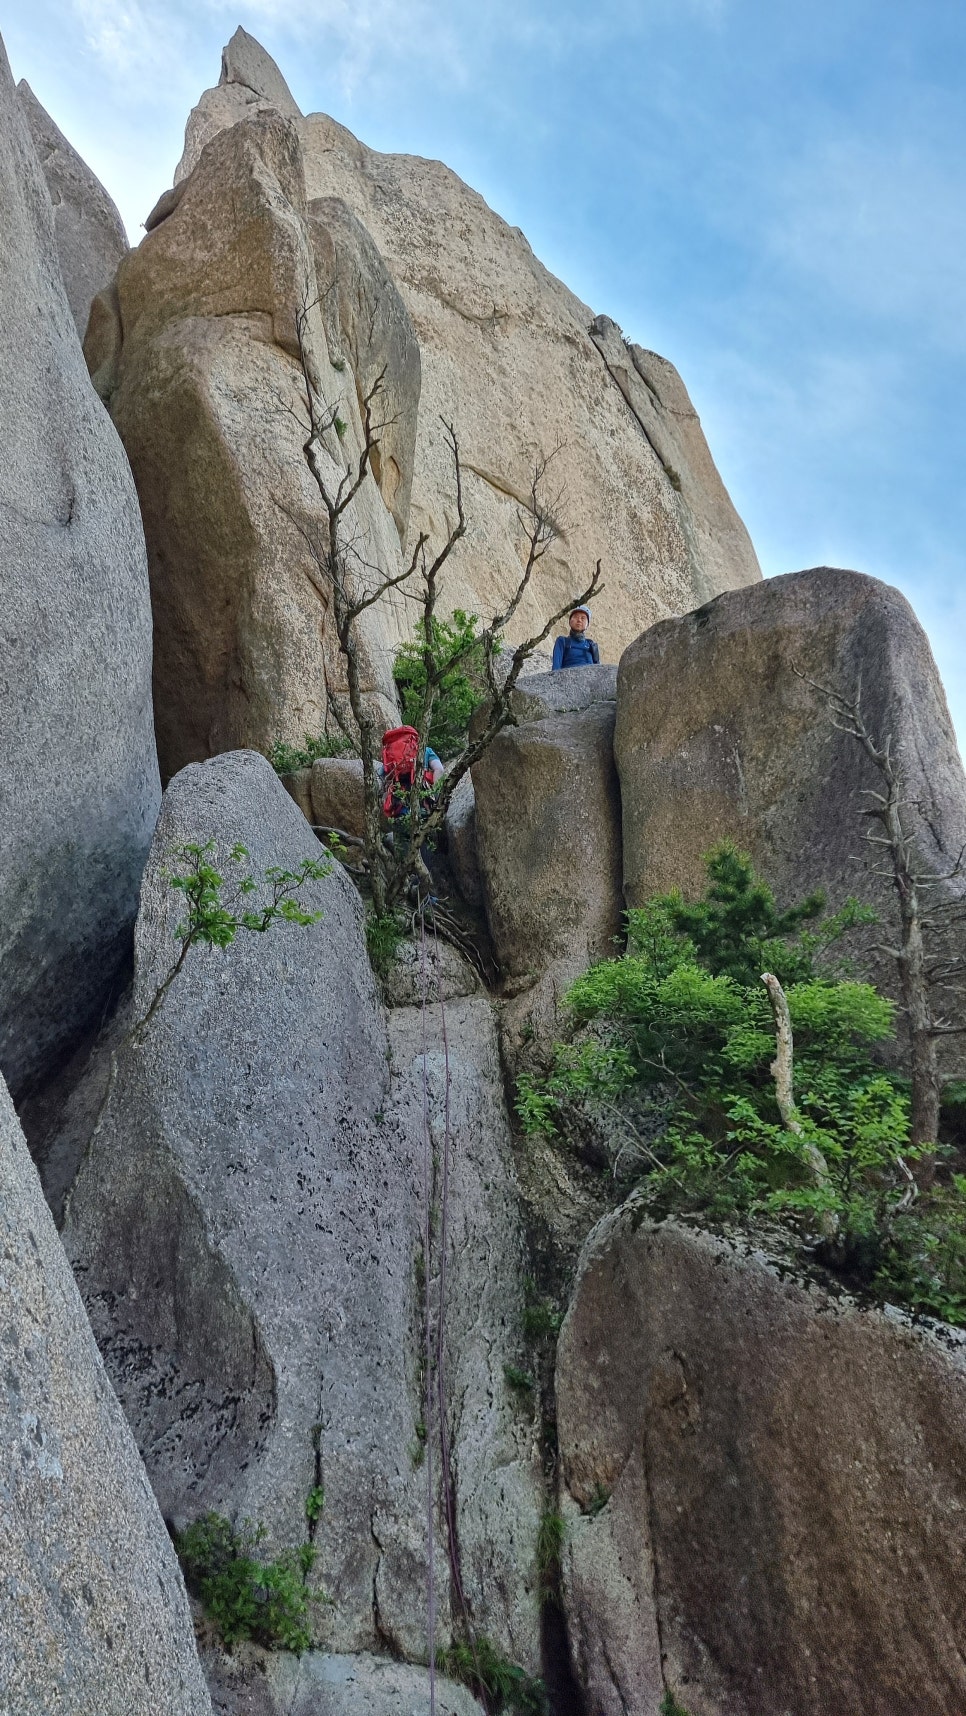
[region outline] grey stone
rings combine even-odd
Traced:
[[[174,207],[120,265],[114,298],[102,293],[94,305],[86,348],[94,379],[121,433],[138,488],[147,540],[155,626],[155,715],[163,779],[188,762],[243,745],[268,752],[274,741],[324,731],[330,696],[345,698],[345,669],[328,612],[328,587],[319,561],[326,545],[327,515],[304,456],[307,415],[296,325],[303,306],[309,306],[303,342],[310,375],[325,398],[340,404],[344,438],[331,426],[318,457],[333,491],[343,470],[358,460],[363,432],[352,378],[331,367],[319,304],[298,131],[292,120],[267,107],[212,138]],[[361,683],[387,726],[398,719],[391,663],[402,634],[402,618],[390,600],[368,609],[359,624]],[[401,571],[399,532],[371,473],[344,518],[345,534],[375,576]]]
[[[590,334],[641,433],[664,470],[673,493],[699,599],[711,597],[733,583],[735,567],[746,566],[750,583],[757,561],[748,532],[736,512],[713,461],[698,418],[679,373],[668,360],[625,339],[618,326],[607,316],[598,316],[591,325]]]
[[[300,1657],[248,1648],[229,1655],[210,1656],[206,1663],[216,1716],[430,1716],[429,1679],[427,1669],[368,1654],[330,1655],[308,1651]],[[466,1689],[437,1674],[435,1686],[436,1716],[478,1716],[482,1707]]]
[[[414,1010],[394,1013],[391,1043],[365,950],[362,901],[337,865],[327,879],[306,888],[306,902],[326,913],[317,927],[277,926],[264,936],[243,933],[228,950],[194,950],[137,1047],[121,1045],[114,1084],[68,1200],[63,1234],[100,1344],[166,1516],[182,1524],[208,1509],[264,1523],[272,1551],[305,1538],[304,1498],[317,1480],[326,1488],[313,1581],[332,1601],[314,1610],[315,1641],[335,1650],[383,1649],[418,1658],[425,1640],[426,1495],[418,1453],[421,1345],[416,1266],[423,1221],[421,1029],[404,1028]],[[487,1002],[467,1033],[454,1012],[451,1029],[453,1149],[471,1160],[469,1190],[459,1180],[452,1220],[462,1248],[450,1316],[462,1349],[453,1365],[454,1465],[461,1476],[460,1533],[474,1595],[489,1632],[509,1645],[529,1646],[521,1618],[532,1610],[528,1660],[537,1648],[531,1561],[539,1510],[536,1496],[522,1512],[529,1441],[499,1389],[502,1328],[514,1299],[508,1259],[518,1258],[519,1234],[505,1154],[509,1145]],[[240,840],[256,878],[269,863],[291,868],[322,850],[264,757],[238,752],[184,770],[169,786],[143,885],[130,1018],[141,1017],[172,961],[179,904],[165,877],[179,842],[215,839],[220,862]],[[471,1397],[474,1377],[494,1396],[490,1466],[455,1403]],[[499,1580],[475,1573],[480,1518],[493,1541]],[[437,1536],[442,1638],[449,1623],[443,1538]],[[432,1091],[431,1124],[441,1126],[445,1093]],[[473,1189],[481,1153],[493,1195]],[[438,1062],[438,1027],[430,1020],[430,1042]]]
[[[635,409],[601,349],[592,311],[539,263],[525,239],[442,163],[374,151],[324,113],[300,119],[308,199],[341,199],[371,237],[418,333],[421,365],[420,409],[410,511],[410,536],[424,530],[439,543],[455,520],[453,467],[439,418],[453,422],[460,437],[469,532],[447,568],[447,603],[488,618],[502,611],[520,576],[519,509],[528,494],[535,455],[559,448],[548,477],[548,492],[563,492],[566,535],[554,543],[509,629],[511,643],[540,629],[547,614],[575,599],[600,556],[608,589],[597,632],[603,654],[613,660],[645,624],[761,576],[753,549],[720,481],[683,387],[670,366],[620,346],[624,366],[651,405]],[[246,85],[222,84],[204,93],[189,119],[179,179],[189,173],[216,132],[238,124],[253,105],[284,102],[277,69],[264,55]]]
[[[890,937],[897,918],[893,883],[879,874],[883,849],[864,840],[870,797],[882,782],[854,739],[835,729],[824,701],[800,675],[852,697],[860,686],[863,716],[880,741],[888,734],[905,773],[906,815],[921,870],[940,877],[953,867],[966,842],[966,785],[946,702],[926,637],[900,592],[855,572],[818,568],[724,595],[697,612],[652,628],[623,654],[619,671],[615,749],[622,787],[625,888],[629,906],[674,886],[693,896],[704,889],[703,854],[726,836],[750,853],[783,905],[822,887],[832,908],[853,894],[877,908],[881,922],[848,942],[864,970],[894,994],[895,968],[875,947]],[[962,897],[966,879],[959,878],[931,897]],[[966,951],[952,934],[949,951]]]
[[[107,192],[58,128],[24,79],[20,81],[17,93],[48,188],[54,212],[54,228],[63,282],[80,340],[84,339],[91,303],[96,294],[109,285],[129,244],[120,214]]]
[[[4,639],[0,664],[0,1063],[15,1096],[46,1074],[103,1008],[128,954],[139,879],[160,797],[151,709],[151,624],[143,535],[133,482],[120,442],[89,384],[61,277],[51,204],[4,53],[0,50],[0,246],[6,261],[0,281],[0,413],[7,451],[0,474],[0,578]]]
[[[571,981],[594,959],[607,955],[621,922],[620,796],[613,756],[615,705],[604,701],[570,713],[530,721],[500,734],[473,768],[478,845],[488,924],[501,968],[512,976],[535,978],[552,964],[561,984]]]
[[[364,798],[362,760],[358,758],[318,758],[312,765],[310,789],[314,825],[325,828],[334,828],[360,839],[364,831]]]
[[[309,204],[310,228],[329,346],[334,357],[342,350],[348,355],[360,411],[378,381],[380,389],[373,402],[373,423],[383,425],[373,457],[375,476],[387,506],[393,514],[403,546],[407,537],[421,385],[421,367],[419,346],[408,310],[372,237],[342,198],[320,198]]]
[[[462,777],[454,792],[447,810],[445,825],[448,858],[456,885],[464,901],[474,910],[479,911],[483,905],[483,886],[480,870],[476,826],[476,805],[472,776],[468,773]]]
[[[590,1706],[602,1716],[652,1716],[667,1686],[688,1710],[716,1716],[816,1716],[832,1710],[874,1716],[903,1709],[939,1716],[964,1706],[966,1677],[959,1641],[966,1582],[966,1337],[941,1325],[921,1325],[895,1311],[873,1312],[793,1278],[764,1255],[673,1224],[650,1227],[633,1200],[589,1235],[559,1345],[556,1389],[567,1538],[564,1560],[566,1602],[575,1660]]]
[[[518,680],[511,697],[512,713],[518,722],[534,721],[580,711],[597,704],[617,702],[617,665],[601,663],[580,668],[568,668],[523,676]]]
[[[435,939],[428,930],[426,944],[423,948],[418,941],[408,939],[401,943],[396,956],[383,982],[383,996],[390,1007],[416,1007],[427,1001],[449,1000],[474,995],[480,991],[479,980],[473,968],[454,946],[441,939]]]
[[[0,1282],[3,1298],[3,1381],[0,1402],[0,1707],[11,1716],[92,1716],[205,1716],[211,1710],[195,1649],[190,1613],[177,1562],[127,1424],[111,1389],[7,1091],[0,1079]]]
[[[289,119],[301,118],[300,112],[275,61],[240,25],[222,52],[221,72],[218,85],[206,93],[190,114],[186,127],[184,152],[175,173],[175,188],[189,176],[205,146],[222,130],[262,112],[274,111]]]

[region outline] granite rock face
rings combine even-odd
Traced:
[[[206,1663],[215,1716],[431,1716],[428,1670],[368,1654],[330,1655],[309,1651],[298,1657],[288,1654],[246,1649],[212,1658]],[[438,1716],[479,1716],[482,1707],[469,1691],[439,1675],[435,1685],[435,1710]]]
[[[210,1704],[196,1653],[188,1604],[177,1562],[127,1424],[110,1386],[5,1085],[0,1079],[0,1276],[4,1302],[0,1477],[0,1708],[18,1716],[48,1716],[54,1708],[69,1716],[209,1716]]]
[[[587,1241],[558,1353],[557,1400],[567,1538],[564,1572],[571,1640],[591,1707],[603,1716],[653,1716],[667,1687],[694,1716],[821,1716],[839,1710],[874,1716],[901,1709],[937,1716],[962,1707],[966,1690],[958,1627],[966,1590],[966,1343],[959,1332],[917,1325],[897,1312],[870,1312],[791,1278],[763,1256],[670,1224],[653,1229],[632,1202],[599,1224]]]
[[[613,756],[615,704],[606,700],[569,713],[556,713],[549,704],[546,718],[530,719],[501,733],[473,768],[478,848],[487,918],[500,966],[513,977],[537,976],[552,965],[561,985],[573,980],[592,960],[609,954],[621,920],[620,792]],[[555,693],[559,674],[546,677]],[[531,708],[540,706],[536,692],[532,692]],[[595,670],[569,670],[575,676]]]
[[[521,231],[510,227],[442,163],[376,153],[325,114],[299,119],[309,199],[339,199],[371,237],[407,311],[420,348],[422,383],[410,526],[440,540],[455,517],[452,468],[438,419],[453,421],[461,438],[469,533],[447,571],[446,597],[451,606],[489,615],[500,610],[520,575],[518,506],[527,494],[535,455],[560,447],[550,468],[549,487],[565,496],[567,539],[556,544],[510,630],[512,642],[587,585],[597,557],[603,560],[608,593],[597,633],[604,656],[614,657],[645,625],[761,577],[754,551],[717,475],[681,380],[664,361],[625,346],[613,324],[601,322],[537,261]],[[191,171],[213,135],[245,118],[254,104],[290,114],[291,97],[273,60],[245,37],[246,71],[232,69],[243,48],[236,34],[218,87],[203,94],[189,121],[179,179]]]
[[[425,1647],[426,1475],[419,1458],[421,1321],[418,1259],[423,1247],[423,1020],[416,1008],[393,1013],[389,1036],[365,950],[360,897],[338,866],[304,895],[326,915],[316,927],[277,926],[265,935],[242,934],[227,951],[194,950],[137,1047],[120,1045],[114,1084],[68,1201],[63,1235],[98,1339],[165,1515],[182,1524],[209,1509],[264,1523],[273,1549],[305,1539],[305,1497],[316,1482],[326,1489],[313,1580],[333,1601],[315,1611],[316,1641],[338,1651],[388,1649],[418,1660]],[[538,1618],[532,1566],[540,1506],[533,1426],[521,1422],[502,1374],[514,1319],[521,1247],[494,1035],[486,1000],[450,1007],[448,1102],[438,1022],[429,1021],[427,1076],[430,1125],[439,1155],[448,1110],[453,1188],[448,1230],[452,1254],[447,1314],[452,1459],[465,1584],[482,1625],[516,1660],[536,1661]],[[270,863],[290,868],[322,851],[267,761],[250,752],[187,768],[169,786],[142,891],[130,1018],[140,1018],[172,962],[178,902],[163,877],[180,842],[216,839],[220,861],[241,841],[256,879]],[[441,1629],[450,1621],[442,1525],[437,1544]]]
[[[326,542],[326,514],[303,453],[308,421],[296,321],[305,307],[304,347],[314,388],[342,414],[325,435],[320,462],[333,492],[345,467],[358,461],[362,432],[353,374],[332,367],[322,318],[298,132],[292,119],[257,105],[251,117],[211,138],[200,161],[118,272],[115,290],[96,303],[84,348],[96,386],[107,401],[131,461],[145,522],[155,623],[154,697],[162,776],[166,779],[186,763],[241,745],[260,749],[324,730],[329,698],[345,694],[345,671],[329,617],[329,588],[318,557]],[[342,521],[363,579],[400,571],[400,535],[371,473]],[[399,628],[391,601],[368,610],[360,623],[362,680],[389,725],[396,720],[391,658]]]
[[[889,992],[896,990],[892,962],[873,951],[896,918],[893,884],[877,874],[883,849],[864,841],[871,791],[882,782],[854,739],[835,729],[825,701],[808,679],[851,697],[861,688],[861,712],[879,742],[888,735],[905,774],[906,817],[923,871],[940,877],[952,869],[966,841],[966,784],[944,694],[925,635],[900,592],[859,573],[822,568],[768,580],[752,589],[727,594],[695,613],[654,627],[626,650],[619,668],[615,749],[622,790],[625,891],[628,906],[676,886],[692,896],[704,889],[703,853],[726,836],[750,853],[782,903],[792,903],[822,886],[832,908],[852,894],[876,907],[881,922],[853,942],[867,971]],[[965,886],[961,879],[935,895],[952,897]]]
[[[61,277],[52,206],[5,57],[0,47],[0,243],[6,260],[0,281],[0,412],[7,452],[0,475],[0,580],[4,634],[0,672],[0,1065],[16,1097],[47,1072],[100,1013],[128,954],[138,883],[160,797],[150,703],[151,622],[143,535],[131,473],[116,434],[90,387]]]
[[[56,126],[25,80],[21,80],[16,91],[44,175],[53,207],[55,236],[64,286],[80,340],[84,338],[92,299],[110,284],[129,245],[119,211],[99,181]]]

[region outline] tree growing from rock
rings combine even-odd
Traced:
[[[314,304],[304,304],[296,316],[308,422],[303,452],[326,515],[321,530],[299,528],[318,568],[346,672],[348,712],[330,697],[333,716],[360,746],[365,800],[363,854],[376,918],[392,916],[415,878],[423,872],[419,849],[440,834],[455,788],[502,730],[513,722],[512,693],[525,664],[559,621],[577,605],[589,602],[602,587],[599,560],[585,589],[551,614],[544,626],[508,651],[502,641],[552,544],[563,538],[559,496],[549,491],[553,454],[536,458],[526,499],[517,510],[523,550],[520,576],[506,604],[474,636],[458,641],[452,652],[440,654],[437,648],[441,574],[466,530],[460,446],[453,424],[441,421],[453,463],[456,522],[435,554],[425,533],[418,534],[407,566],[390,576],[366,559],[366,547],[354,523],[352,505],[371,471],[388,419],[380,419],[383,371],[361,401],[362,447],[354,463],[341,450],[345,428],[337,402],[325,399],[310,352],[309,321]],[[424,677],[418,718],[419,756],[424,753],[435,704],[444,681],[473,649],[482,663],[487,695],[486,712],[474,735],[465,742],[430,799],[416,779],[406,814],[395,821],[392,841],[387,840],[381,806],[383,788],[375,763],[381,748],[382,724],[363,685],[359,620],[366,611],[398,589],[415,602],[417,613],[415,635],[421,646]]]
[[[898,941],[878,946],[896,963],[902,1009],[908,1029],[911,1083],[911,1142],[919,1151],[915,1174],[919,1185],[931,1184],[934,1173],[943,1083],[939,1065],[938,1042],[945,1036],[966,1034],[966,1023],[954,1016],[966,997],[966,954],[949,953],[949,933],[966,925],[966,895],[940,898],[937,892],[966,874],[966,847],[946,872],[937,874],[922,869],[917,857],[918,823],[924,813],[918,800],[907,796],[901,757],[896,754],[890,734],[876,736],[863,715],[860,680],[851,697],[800,674],[801,678],[826,701],[833,725],[855,741],[879,775],[880,789],[864,789],[872,802],[863,814],[874,824],[865,838],[880,849],[881,859],[874,872],[892,882],[898,903],[899,931]]]

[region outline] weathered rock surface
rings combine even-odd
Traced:
[[[621,909],[620,795],[613,755],[615,704],[604,701],[573,712],[527,721],[500,734],[473,768],[478,848],[488,924],[501,968],[514,977],[536,976],[552,964],[561,984],[569,982],[594,959],[611,952],[612,938],[620,931]]]
[[[166,778],[185,763],[240,745],[267,751],[274,740],[323,731],[329,696],[345,693],[344,669],[328,618],[329,591],[316,557],[326,530],[324,508],[303,456],[307,416],[295,318],[309,304],[305,341],[310,373],[327,400],[340,403],[343,440],[332,426],[321,458],[335,490],[340,469],[359,458],[361,427],[353,379],[331,367],[320,308],[298,134],[292,120],[267,107],[212,140],[173,204],[118,270],[115,295],[100,295],[84,349],[97,387],[108,402],[131,461],[145,521],[155,622],[155,710],[162,775]],[[370,474],[343,523],[358,558],[385,574],[401,569],[398,530]],[[392,604],[379,604],[361,622],[363,680],[389,722],[396,719],[391,657],[400,630]]]
[[[360,758],[319,758],[312,764],[310,792],[314,823],[320,827],[336,829],[359,838],[363,836],[365,807],[362,762]]]
[[[403,941],[383,982],[383,994],[390,1007],[420,1007],[424,1001],[435,1002],[467,997],[479,993],[481,986],[474,969],[450,943],[433,937],[432,931],[428,929],[424,947],[417,941]]]
[[[325,114],[300,120],[309,198],[341,198],[371,236],[409,312],[421,353],[422,387],[410,527],[440,539],[454,519],[453,474],[438,418],[452,419],[461,435],[469,532],[447,573],[447,601],[486,616],[501,609],[521,570],[518,507],[528,490],[534,457],[562,443],[551,467],[550,488],[564,494],[568,540],[556,544],[516,619],[513,639],[585,587],[599,555],[607,577],[607,604],[597,632],[604,655],[615,656],[643,625],[761,576],[753,550],[716,473],[682,383],[669,364],[627,347],[537,261],[521,231],[509,227],[442,163],[373,152]],[[287,94],[274,61],[260,53],[257,70],[205,93],[190,118],[179,176],[191,170],[211,135],[243,118],[253,101],[282,109]],[[648,402],[643,407],[617,370],[625,371]]]
[[[331,197],[314,199],[309,205],[310,227],[329,349],[335,361],[345,351],[354,379],[360,412],[364,412],[366,398],[373,394],[373,421],[381,426],[374,455],[374,472],[384,499],[394,517],[403,545],[407,537],[421,385],[420,349],[406,306],[371,236],[343,200]]]
[[[317,1611],[317,1641],[337,1650],[387,1649],[418,1658],[425,1647],[426,1473],[419,1469],[420,1349],[417,1267],[423,1228],[422,1020],[414,1009],[395,1013],[390,1041],[363,943],[361,901],[340,868],[305,892],[325,920],[311,929],[280,925],[264,936],[242,934],[226,952],[194,950],[137,1048],[120,1048],[114,1087],[69,1201],[63,1233],[98,1339],[166,1516],[183,1523],[209,1508],[264,1522],[274,1548],[303,1540],[305,1496],[318,1481],[327,1501],[316,1535],[318,1584],[333,1600]],[[451,1286],[447,1312],[457,1505],[466,1586],[486,1632],[531,1663],[537,1651],[532,1562],[539,1510],[532,1430],[514,1415],[502,1374],[520,1247],[489,1004],[463,1002],[480,1010],[468,1021],[449,1009],[453,1173]],[[182,771],[167,792],[141,896],[132,1015],[140,1018],[171,962],[179,904],[163,878],[179,842],[215,838],[222,860],[237,840],[245,843],[256,878],[268,864],[294,865],[321,850],[266,760],[243,752]],[[430,1021],[431,1125],[442,1125],[438,1030]],[[445,1555],[438,1535],[441,1626],[447,1621]]]
[[[120,213],[104,188],[57,127],[24,79],[17,86],[18,98],[48,187],[54,214],[54,229],[63,282],[79,338],[83,339],[93,298],[110,284],[129,245]]]
[[[284,1653],[270,1653],[249,1648],[209,1660],[207,1666],[215,1716],[430,1716],[428,1671],[382,1657],[367,1655],[325,1655],[312,1651],[297,1657]],[[478,1716],[482,1707],[467,1690],[438,1675],[435,1687],[436,1716]]]
[[[625,888],[629,906],[676,885],[693,896],[705,885],[702,856],[717,841],[728,836],[749,852],[784,904],[823,887],[833,908],[852,893],[875,906],[882,921],[865,935],[864,965],[892,993],[896,979],[890,961],[872,951],[897,918],[892,883],[877,875],[883,848],[863,841],[870,790],[880,790],[882,782],[854,739],[834,728],[825,701],[800,675],[852,697],[860,686],[863,718],[880,741],[888,734],[904,769],[908,816],[922,870],[937,876],[950,871],[966,841],[966,783],[942,687],[925,635],[900,592],[858,573],[822,568],[768,580],[755,588],[728,594],[693,614],[654,627],[626,651],[619,668],[615,749],[622,787]]]
[[[269,109],[291,119],[300,119],[300,111],[274,61],[254,38],[239,26],[223,51],[219,82],[215,89],[207,90],[187,121],[184,153],[175,172],[175,187],[179,186],[194,168],[205,145],[223,129]]]
[[[459,782],[448,807],[445,824],[448,857],[452,873],[460,894],[472,910],[479,911],[483,906],[483,885],[480,870],[476,826],[476,812],[475,793],[471,775],[467,774]]]
[[[565,1558],[566,1600],[576,1658],[592,1709],[606,1716],[653,1716],[667,1686],[694,1716],[821,1716],[836,1710],[871,1716],[908,1708],[921,1716],[946,1716],[966,1701],[959,1623],[966,1594],[966,1341],[948,1328],[920,1326],[896,1312],[869,1312],[787,1277],[761,1255],[673,1225],[651,1228],[632,1203],[599,1224],[587,1242],[558,1353],[557,1405],[568,1537]]]
[[[68,1716],[203,1716],[211,1710],[197,1657],[188,1605],[177,1562],[131,1435],[107,1377],[5,1086],[0,1079],[0,1279],[2,1283],[4,1368],[0,1446],[0,1708],[14,1716],[48,1716],[54,1708]]]
[[[0,1065],[16,1096],[50,1067],[101,1010],[127,954],[140,874],[160,796],[150,706],[151,625],[143,537],[134,487],[119,439],[90,388],[61,277],[51,204],[2,48],[0,50],[0,247],[6,260],[0,281],[0,413],[7,452],[0,473],[0,577],[4,638],[0,668]]]

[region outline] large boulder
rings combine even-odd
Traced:
[[[468,1690],[437,1674],[435,1685],[435,1701],[431,1708],[428,1671],[381,1656],[365,1654],[344,1655],[307,1652],[299,1656],[244,1647],[229,1654],[211,1654],[206,1663],[215,1716],[430,1716],[433,1708],[437,1716],[479,1716],[483,1708]]]
[[[23,79],[17,86],[18,98],[46,181],[54,213],[54,228],[63,282],[79,338],[83,340],[93,298],[110,284],[129,245],[120,213],[99,180],[71,146]]]
[[[0,281],[0,413],[7,452],[0,473],[0,578],[4,638],[0,668],[0,1065],[16,1096],[45,1074],[101,1012],[127,956],[140,876],[160,796],[150,703],[151,622],[143,536],[135,490],[121,443],[89,384],[61,276],[52,207],[2,47],[0,48],[0,243],[5,260]]]
[[[418,1659],[425,1648],[426,1484],[420,1443],[424,1192],[422,1015],[397,1012],[390,1036],[365,950],[362,903],[344,872],[337,866],[304,896],[325,918],[312,928],[283,924],[262,935],[242,932],[227,951],[194,950],[140,1040],[116,1043],[113,1081],[103,1063],[91,1072],[100,1110],[82,1086],[74,1100],[87,1153],[68,1199],[63,1233],[105,1361],[137,1437],[164,1514],[181,1524],[210,1509],[263,1523],[272,1550],[305,1540],[305,1496],[321,1482],[326,1501],[315,1538],[314,1587],[332,1600],[316,1611],[317,1641],[336,1651],[387,1649]],[[435,1133],[449,1116],[453,1190],[447,1233],[453,1259],[446,1317],[453,1476],[465,1586],[480,1622],[507,1652],[532,1663],[538,1646],[533,1556],[540,1507],[533,1426],[520,1420],[501,1370],[511,1350],[521,1251],[492,1023],[483,1000],[452,1010],[447,1084],[437,1022],[427,1021],[429,1120]],[[166,879],[179,844],[212,840],[230,875],[232,846],[243,842],[256,880],[270,864],[289,869],[322,851],[267,761],[243,752],[182,770],[168,789],[143,885],[130,1020],[143,1016],[173,960],[180,901]],[[450,1620],[441,1513],[437,1539],[441,1636]]]
[[[473,768],[478,849],[486,913],[496,955],[504,972],[513,977],[534,979],[552,965],[561,986],[572,980],[594,959],[607,955],[621,926],[621,886],[620,792],[613,757],[615,703],[603,701],[569,713],[556,713],[550,705],[544,718],[529,719],[500,733]],[[547,676],[549,692],[563,675]]]
[[[419,343],[423,381],[409,529],[440,538],[455,519],[453,471],[439,420],[453,421],[461,440],[469,533],[446,571],[446,599],[452,605],[489,616],[501,610],[520,576],[519,507],[528,494],[535,454],[556,452],[548,473],[548,493],[564,495],[566,537],[553,544],[510,629],[514,642],[585,586],[599,556],[609,588],[598,634],[604,654],[615,657],[644,625],[761,577],[754,551],[717,475],[683,385],[671,366],[629,347],[540,264],[520,230],[510,227],[442,163],[372,151],[334,120],[317,113],[300,120],[308,197],[341,200],[372,238],[408,311]],[[248,67],[241,82],[223,68],[221,83],[202,96],[189,121],[179,177],[191,171],[212,136],[260,104],[287,111],[288,91],[275,64],[246,37]],[[241,52],[235,37],[225,54]]]
[[[319,559],[327,544],[326,512],[304,456],[308,419],[296,319],[306,310],[302,344],[313,386],[340,414],[325,434],[321,462],[333,493],[346,466],[358,463],[362,430],[354,377],[330,363],[315,266],[299,137],[292,119],[257,105],[251,117],[212,138],[193,173],[158,212],[145,239],[122,263],[113,293],[102,294],[93,308],[85,349],[96,386],[108,403],[131,460],[145,522],[155,623],[155,712],[163,778],[187,763],[241,745],[268,751],[274,741],[323,731],[330,696],[345,697],[345,670],[329,613],[330,590]],[[399,532],[371,473],[342,521],[354,557],[349,576],[362,580],[401,571]],[[397,718],[391,664],[402,624],[389,600],[367,610],[359,622],[361,679],[388,724]]]
[[[861,713],[878,743],[889,737],[903,772],[904,813],[919,869],[936,877],[951,871],[966,843],[966,783],[942,687],[925,635],[900,592],[856,572],[822,568],[767,580],[754,588],[726,594],[697,612],[650,629],[625,652],[619,667],[615,752],[621,780],[625,887],[628,906],[675,886],[694,896],[704,888],[703,854],[726,836],[748,851],[783,903],[789,904],[822,886],[833,908],[852,894],[876,907],[881,922],[856,943],[867,971],[894,992],[893,962],[876,950],[896,923],[895,889],[883,870],[883,848],[863,839],[881,778],[856,741],[834,724],[826,701],[809,680],[852,698],[861,693]],[[966,892],[966,877],[931,895],[930,903]],[[966,951],[952,936],[949,951]]]
[[[0,1269],[4,1301],[4,1356],[0,1448],[0,1708],[18,1716],[46,1716],[54,1709],[68,1716],[205,1716],[211,1710],[195,1649],[187,1598],[171,1545],[132,1437],[108,1380],[6,1088],[0,1079]]]
[[[898,1710],[941,1716],[966,1705],[966,1672],[959,1643],[966,1584],[966,1338],[944,1327],[921,1325],[894,1311],[872,1312],[793,1278],[762,1254],[668,1224],[654,1229],[633,1201],[598,1225],[587,1241],[559,1348],[556,1380],[563,1508],[569,1526],[564,1563],[567,1608],[575,1661],[591,1707],[602,1716],[655,1716],[666,1687],[693,1716],[879,1716]]]

